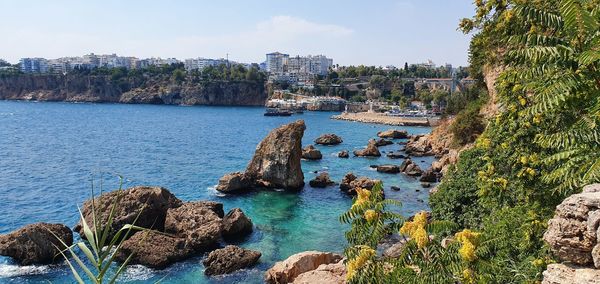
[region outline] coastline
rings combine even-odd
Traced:
[[[431,127],[439,125],[440,118],[415,118],[400,117],[388,116],[378,113],[361,112],[359,113],[349,113],[345,112],[338,115],[331,116],[331,119],[340,120],[353,121],[365,123],[372,123],[389,125],[398,126],[418,126]]]

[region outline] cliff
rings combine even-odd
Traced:
[[[89,102],[127,103],[142,104],[171,104],[194,105],[222,105],[261,106],[265,104],[267,94],[264,84],[254,81],[200,81],[188,80],[178,83],[173,82],[170,78],[158,76],[154,78],[134,78],[114,80],[109,76],[75,75],[17,75],[19,76],[0,77],[0,100],[27,100],[50,101]]]

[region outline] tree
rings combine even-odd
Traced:
[[[409,71],[409,67],[407,62],[405,62],[404,67],[404,71],[407,72]]]
[[[185,79],[185,71],[181,69],[175,69],[177,70],[173,71],[172,78],[174,82],[180,83],[184,81]]]

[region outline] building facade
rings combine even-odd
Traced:
[[[306,56],[297,56],[291,57],[287,54],[276,52],[266,54],[266,62],[265,60],[266,71],[269,72],[269,81],[287,81],[291,83],[306,83],[318,76],[324,76],[328,74],[329,70],[333,65],[333,60],[323,55],[318,55],[314,56],[310,55]]]

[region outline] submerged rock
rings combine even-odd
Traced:
[[[325,172],[322,172],[312,180],[309,183],[311,187],[318,188],[323,188],[336,184],[330,178],[329,174]]]
[[[390,189],[394,191],[399,191],[402,189],[400,187],[396,186],[391,186]]]
[[[131,255],[131,259],[129,264],[140,264],[152,268],[159,269],[163,269],[171,264],[185,259],[193,255],[194,251],[187,243],[186,239],[172,236],[153,231],[137,231],[132,237],[125,241],[120,249],[115,256],[118,261],[123,262]]]
[[[309,160],[318,160],[322,159],[322,153],[312,145],[309,145],[303,149],[302,152],[302,158]]]
[[[400,152],[399,151],[395,151],[395,152],[386,153],[388,154],[386,156],[391,159],[404,159],[408,157],[406,156]]]
[[[204,273],[207,275],[219,275],[232,273],[237,270],[253,266],[258,261],[261,256],[261,252],[241,248],[237,246],[229,245],[224,248],[215,250],[210,253],[203,263],[206,268]]]
[[[222,224],[222,233],[223,237],[228,238],[238,238],[243,237],[249,234],[253,231],[253,226],[252,222],[250,218],[246,216],[240,208],[231,209],[223,219]]]
[[[339,151],[338,156],[340,158],[349,158],[349,152],[346,150],[344,150],[340,152]]]
[[[217,190],[224,192],[238,192],[246,189],[266,187],[271,188],[293,189],[296,190],[302,188],[304,184],[304,176],[301,167],[302,150],[301,141],[306,127],[303,120],[284,125],[273,130],[258,144],[254,155],[247,167],[244,173],[235,173],[226,175],[220,179]]]
[[[377,133],[377,136],[381,138],[401,139],[403,139],[408,138],[408,134],[407,131],[392,129],[384,131],[382,131]]]
[[[324,134],[322,135],[314,141],[316,143],[314,144],[329,145],[335,145],[339,144],[343,142],[342,138],[334,134]]]
[[[61,224],[35,223],[23,227],[10,233],[4,235],[0,235],[0,255],[11,257],[14,260],[21,265],[42,264],[47,264],[64,259],[58,248],[65,249],[63,242],[68,246],[72,245],[73,241],[73,235],[71,229]]]
[[[291,283],[300,275],[306,272],[317,269],[320,265],[325,264],[337,263],[341,260],[343,256],[333,253],[314,251],[306,251],[291,256],[285,260],[278,262],[265,273],[265,282],[268,284]]]
[[[365,157],[366,156],[379,157],[382,155],[381,154],[377,147],[376,142],[374,139],[370,139],[366,148],[362,150],[355,150],[354,153],[355,156]]]
[[[178,207],[182,205],[182,201],[177,198],[165,188],[161,187],[139,186],[124,190],[108,192],[94,198],[95,213],[99,224],[106,224],[111,210],[116,200],[120,198],[119,204],[116,208],[108,239],[113,238],[114,234],[125,225],[132,224],[136,221],[134,225],[146,228],[151,228],[157,230],[163,230],[167,211],[168,209]],[[89,226],[93,231],[93,222],[92,201],[88,200],[83,204],[82,213]],[[75,226],[74,230],[78,232],[82,238],[85,238],[83,231],[83,227],[80,223]]]
[[[215,211],[213,202],[188,202],[177,208],[172,208],[167,211],[165,223],[164,227],[166,232],[186,240],[186,245],[196,251],[204,251],[214,247],[217,245],[221,236],[221,219],[219,215],[223,210],[221,205],[216,207],[221,207]]]

